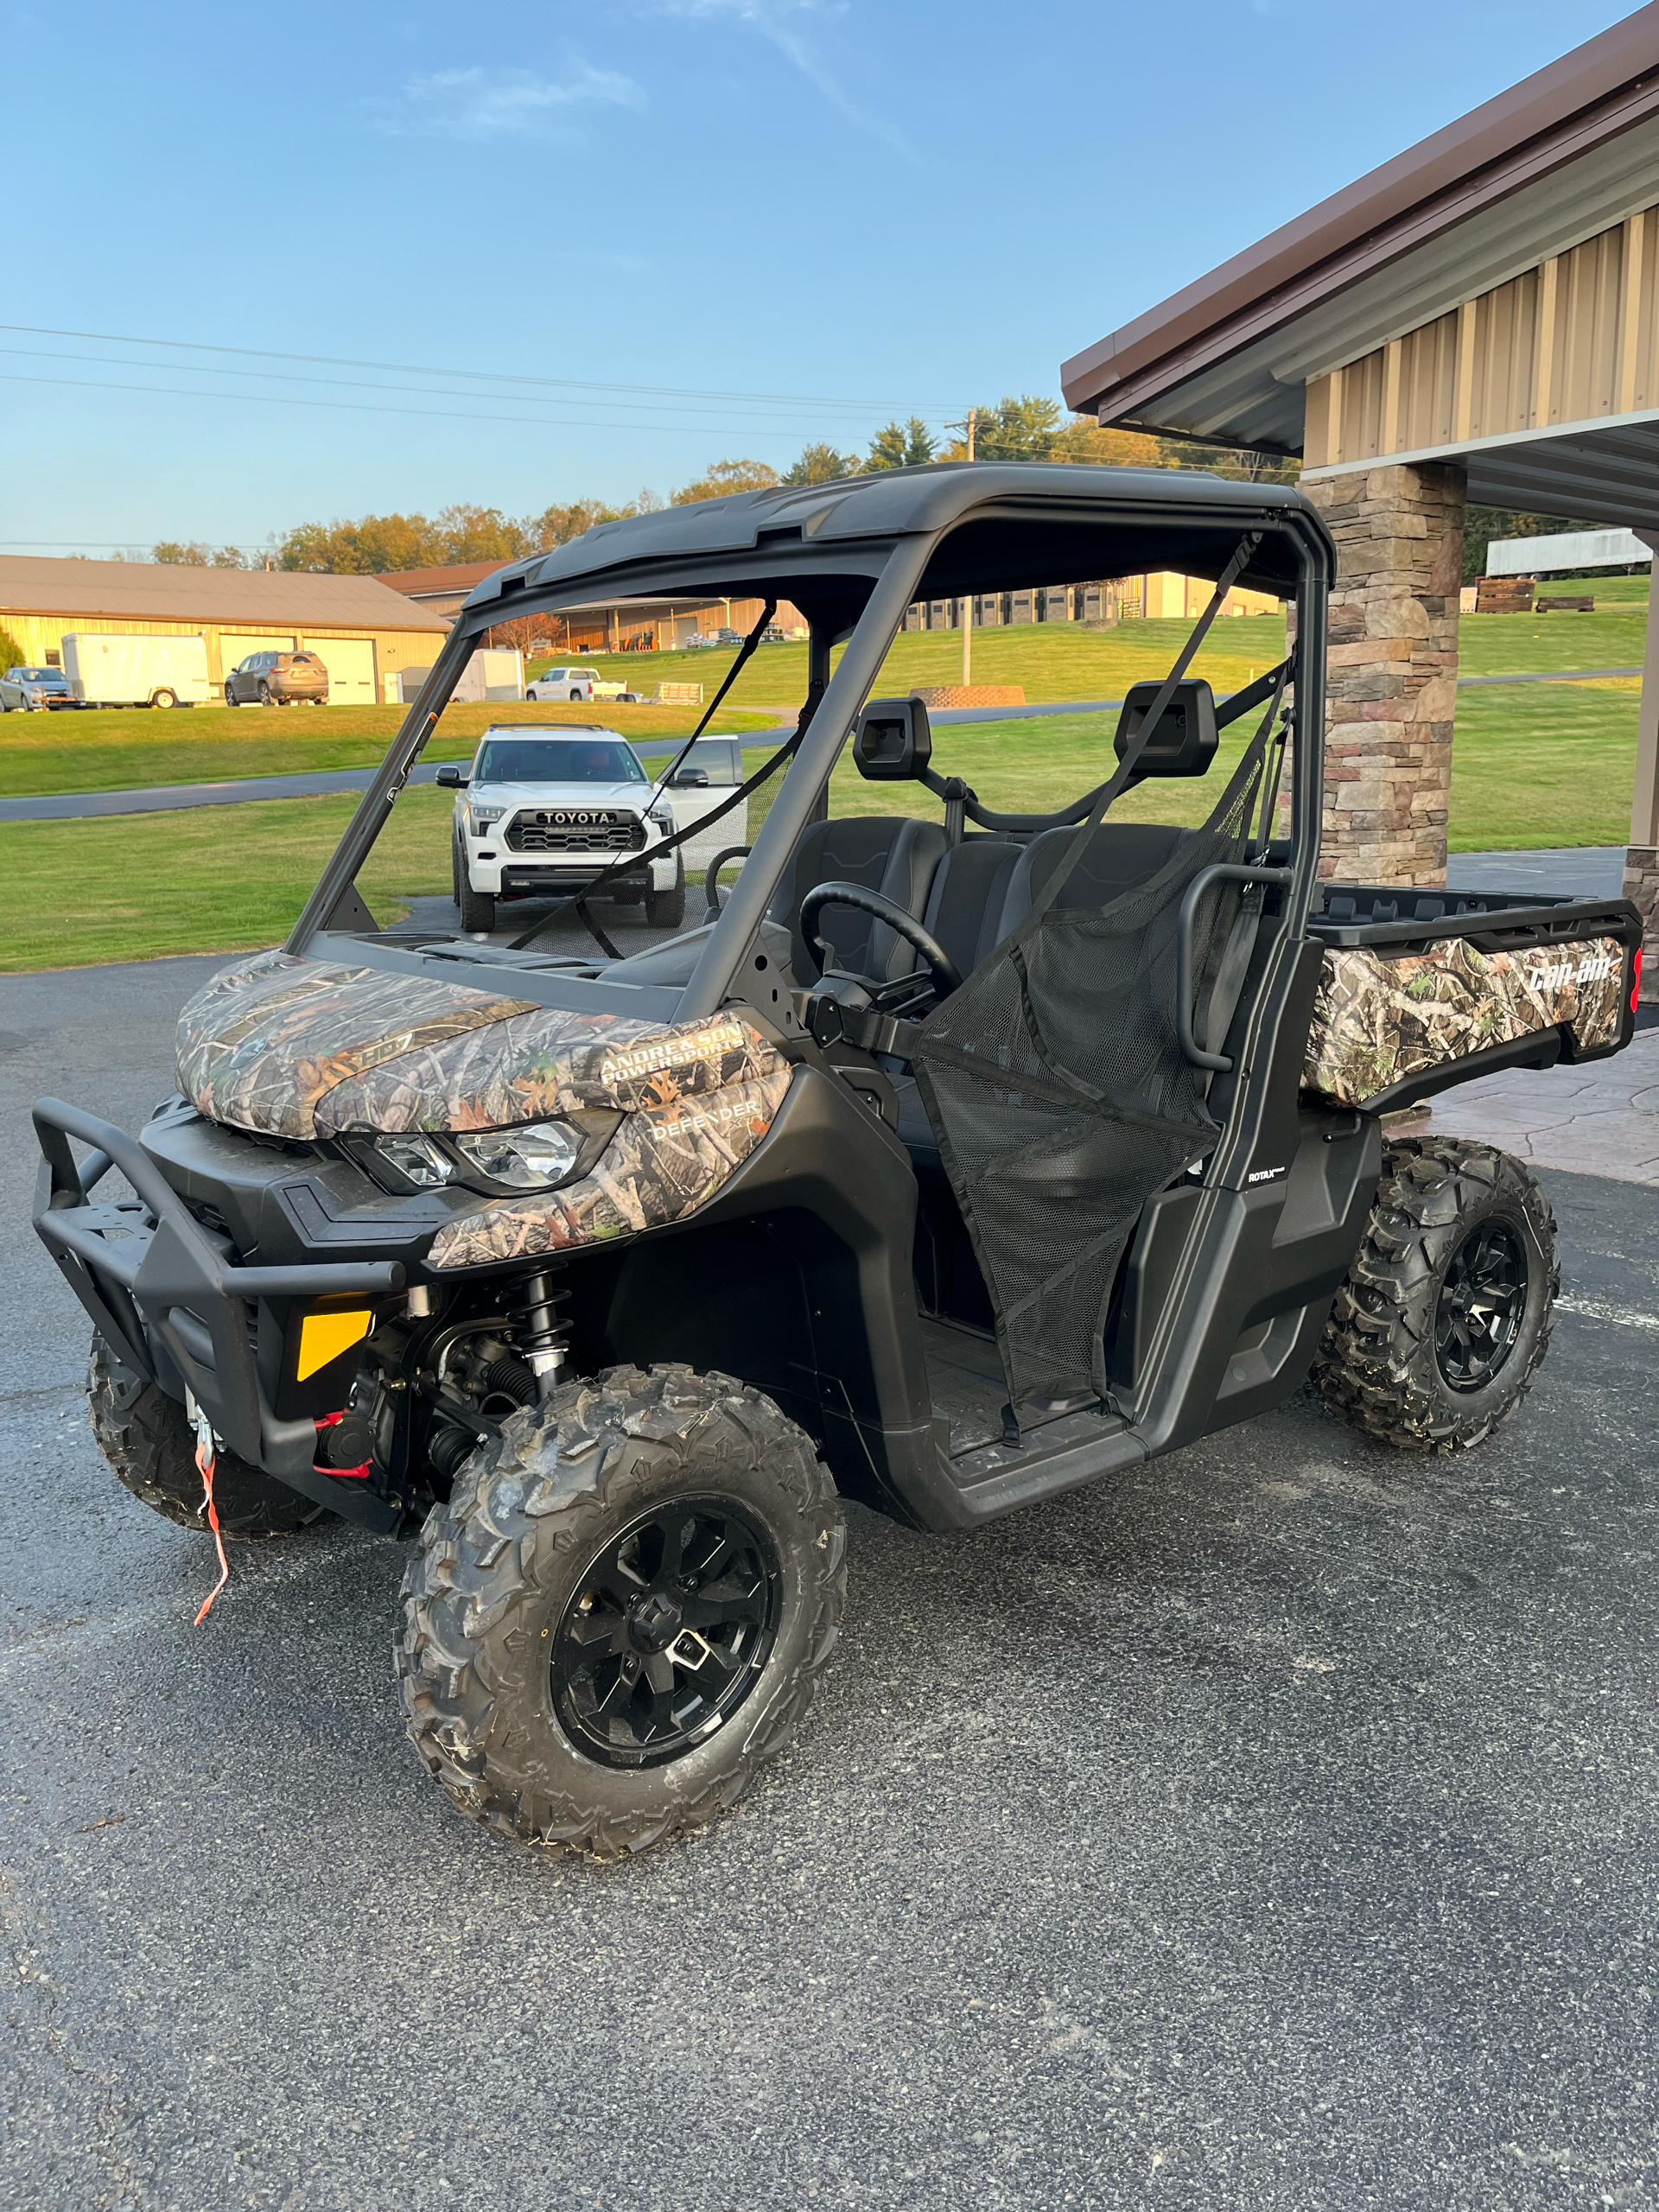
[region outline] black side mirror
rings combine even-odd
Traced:
[[[687,766],[671,779],[670,789],[705,789],[709,787],[709,777],[705,769]]]
[[[918,779],[931,761],[931,734],[927,707],[918,696],[868,702],[859,718],[854,742],[854,758],[860,775],[869,780]]]
[[[461,767],[454,764],[443,764],[437,768],[435,780],[438,785],[450,789],[465,788],[470,779],[462,771]]]
[[[1208,769],[1219,745],[1213,690],[1206,680],[1188,678],[1178,683],[1147,743],[1136,760],[1135,777],[1201,777]],[[1114,742],[1116,757],[1123,760],[1163,685],[1159,679],[1150,679],[1131,685],[1125,696]]]

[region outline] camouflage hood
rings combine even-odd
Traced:
[[[498,1128],[594,1108],[622,1115],[608,1145],[585,1176],[556,1189],[512,1198],[484,1199],[442,1230],[428,1257],[435,1270],[483,1265],[601,1242],[682,1220],[709,1199],[766,1135],[789,1087],[793,1070],[759,1031],[732,1011],[676,1026],[552,1008],[437,979],[270,953],[221,971],[185,1007],[179,1020],[179,1086],[207,1118],[231,1127],[293,1138]]]
[[[760,1033],[729,1012],[682,1026],[543,1007],[448,980],[316,961],[275,951],[224,969],[185,1005],[178,1023],[179,1088],[207,1119],[248,1131],[302,1140],[335,1135],[493,1128],[588,1108],[650,1109],[774,1073],[778,1055]]]

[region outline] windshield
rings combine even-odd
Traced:
[[[60,683],[65,681],[60,671],[49,668],[26,668],[16,671],[22,680],[28,682],[52,683]]]
[[[523,782],[539,783],[645,784],[650,780],[632,749],[620,738],[487,738],[480,748],[472,779],[476,783]]]

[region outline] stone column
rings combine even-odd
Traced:
[[[1323,514],[1338,548],[1338,575],[1331,601],[1321,876],[1363,882],[1445,882],[1465,487],[1465,471],[1454,463],[1421,466],[1381,465],[1304,486]]]
[[[1624,880],[1624,894],[1637,906],[1645,925],[1641,997],[1644,1002],[1659,1002],[1659,558],[1656,558],[1650,585],[1648,626],[1640,709],[1631,829]],[[1658,534],[1642,531],[1636,534],[1652,547]]]

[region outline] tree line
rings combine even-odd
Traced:
[[[236,548],[164,541],[152,548],[151,560],[167,564],[227,568],[276,566],[285,570],[341,574],[374,574],[524,558],[564,543],[597,524],[659,510],[665,502],[644,488],[634,499],[620,505],[583,498],[517,518],[495,507],[454,504],[430,518],[420,513],[395,513],[300,524],[276,541],[266,555]],[[1058,402],[1028,393],[974,410],[974,454],[979,460],[1024,462],[1050,461],[1135,467],[1197,468],[1230,476],[1279,481],[1294,480],[1299,465],[1293,460],[1196,444],[1160,435],[1101,429],[1088,418],[1067,418]],[[670,504],[690,504],[747,490],[818,484],[857,474],[967,458],[965,424],[944,443],[918,416],[883,426],[861,454],[816,440],[783,472],[745,456],[716,461],[697,479],[671,492]]]

